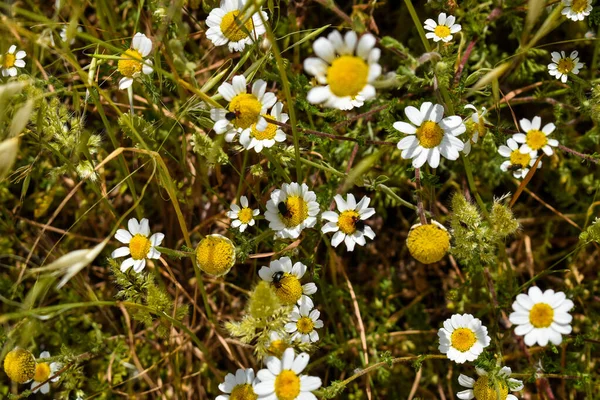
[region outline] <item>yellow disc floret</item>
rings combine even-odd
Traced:
[[[454,330],[451,336],[451,343],[454,348],[462,352],[468,351],[475,344],[476,340],[476,335],[471,329],[467,328],[459,328]]]
[[[253,218],[253,210],[248,207],[245,207],[240,210],[238,214],[238,219],[244,224],[248,224]]]
[[[572,11],[577,13],[585,11],[588,5],[588,1],[586,0],[573,0],[571,6],[570,6]]]
[[[338,219],[337,225],[342,232],[348,235],[353,234],[356,230],[356,223],[360,218],[359,214],[353,210],[346,210],[341,213]]]
[[[232,99],[229,105],[229,111],[236,114],[236,118],[232,121],[235,126],[239,128],[245,129],[257,123],[262,109],[262,105],[258,99],[253,94],[245,93],[240,93]]]
[[[289,347],[291,347],[283,340],[275,340],[270,343],[270,344],[267,350],[269,354],[270,354],[279,358],[283,355],[284,351]]]
[[[141,72],[143,66],[141,61],[142,57],[138,51],[133,49],[129,49],[123,53],[122,57],[118,62],[118,69],[121,74],[126,77],[131,78],[135,76]]]
[[[306,201],[301,197],[297,196],[289,196],[286,201],[287,214],[282,216],[282,220],[288,228],[294,227],[302,223],[308,216],[308,205]]]
[[[519,149],[512,151],[510,155],[510,161],[511,165],[519,165],[523,168],[528,166],[531,160],[531,158],[529,154],[528,153],[524,154],[519,151]]]
[[[526,138],[526,142],[529,147],[533,150],[538,150],[542,148],[547,144],[548,140],[546,136],[542,131],[538,130],[532,130],[527,131]]]
[[[444,132],[442,128],[435,122],[431,121],[425,121],[418,129],[417,127],[416,135],[418,139],[421,146],[425,148],[433,148],[439,145],[443,138]]]
[[[16,60],[16,56],[15,55],[10,53],[6,53],[3,58],[2,61],[2,66],[6,69],[13,67]]]
[[[242,24],[241,20],[243,16],[239,17],[240,11],[236,10],[228,13],[223,17],[220,26],[222,33],[226,37],[231,41],[236,42],[246,38],[250,35],[248,35],[254,28],[252,18],[249,18],[244,25],[244,29],[241,28]]]
[[[445,25],[438,25],[434,30],[434,34],[438,37],[443,39],[444,38],[450,35],[451,35],[451,31],[449,27]]]
[[[357,96],[364,88],[368,82],[369,68],[367,64],[362,58],[354,56],[342,56],[335,59],[332,63],[327,72],[327,82],[332,93],[339,97],[344,97],[349,96],[353,98]]]
[[[277,129],[276,125],[269,123],[265,129],[261,132],[256,129],[256,123],[252,125],[251,132],[251,136],[258,140],[271,140],[275,138]],[[273,118],[270,116],[264,115],[265,118]]]
[[[561,59],[560,59],[557,65],[557,70],[562,73],[567,74],[572,71],[575,65],[573,61],[570,57],[566,57]]]
[[[438,261],[442,259],[450,247],[450,235],[445,229],[435,224],[415,225],[409,232],[407,240],[407,246],[411,255],[419,261],[425,264],[430,264]]]
[[[303,334],[307,334],[311,333],[314,329],[314,324],[313,320],[309,317],[302,317],[297,321],[296,325],[299,332]]]
[[[243,385],[238,385],[234,387],[234,388],[229,396],[229,400],[255,400],[259,397],[255,393],[251,384],[241,384]]]
[[[278,400],[295,400],[300,392],[300,379],[293,371],[289,370],[283,370],[276,378],[274,383],[275,391]]]
[[[489,382],[489,378],[486,376],[480,376],[477,380],[473,387],[474,395],[476,400],[489,400],[506,399],[508,395],[508,388],[506,384],[502,382],[497,382],[497,387],[495,387]]]
[[[145,236],[141,234],[136,234],[130,241],[129,246],[131,257],[135,260],[140,260],[146,258],[149,252],[151,247],[151,243],[149,239]]]
[[[7,354],[4,360],[4,369],[8,377],[13,381],[21,384],[30,381],[35,376],[36,370],[36,360],[32,353],[24,349],[16,348]]]
[[[44,382],[50,377],[51,371],[50,367],[48,363],[43,362],[37,364],[36,367],[34,378],[33,378],[35,382]]]
[[[531,324],[536,328],[546,328],[550,326],[553,322],[554,312],[553,308],[549,305],[545,303],[536,303],[532,308],[529,313],[529,319]]]
[[[235,263],[235,246],[229,239],[221,235],[215,234],[213,235],[209,235],[202,239],[196,249],[196,257],[199,268],[206,273],[217,276],[225,275]]]
[[[285,273],[278,283],[273,283],[275,290],[276,294],[281,302],[287,305],[295,304],[301,297],[303,292],[302,286],[298,278],[294,275],[287,273]]]

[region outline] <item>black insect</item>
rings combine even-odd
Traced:
[[[226,112],[225,118],[229,121],[231,121],[237,118],[238,117],[238,113],[236,112],[228,112],[227,114]]]
[[[364,232],[365,226],[366,225],[364,221],[363,220],[359,220],[355,222],[355,227],[358,231],[363,232]]]
[[[509,166],[506,168],[510,171],[515,171],[519,170],[523,168],[523,165],[519,164],[513,164]]]
[[[282,201],[278,203],[278,209],[283,218],[291,218],[292,216],[291,210],[288,209],[286,202]]]
[[[278,289],[279,289],[283,286],[282,281],[284,277],[284,273],[283,271],[279,271],[275,273],[274,273],[272,277],[272,281],[274,286]]]

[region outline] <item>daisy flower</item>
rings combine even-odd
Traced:
[[[281,302],[287,305],[291,305],[301,301],[301,304],[307,302],[312,309],[313,303],[308,296],[313,294],[318,290],[314,283],[307,283],[303,285],[299,282],[307,270],[307,266],[300,262],[293,264],[289,257],[283,257],[270,263],[269,267],[265,266],[261,267],[258,273],[261,279],[271,284]]]
[[[32,389],[34,394],[39,391],[43,394],[47,394],[50,389],[49,383],[46,383],[39,388],[33,391],[34,387],[35,387],[44,382],[62,368],[62,364],[55,362],[49,364],[45,362],[38,363],[36,365],[35,373],[31,387],[31,391]],[[50,357],[50,353],[46,351],[41,353],[39,358],[45,359]],[[50,380],[52,382],[56,382],[61,378],[58,376]]]
[[[217,396],[215,400],[237,400],[256,399],[257,395],[254,390],[254,388],[260,381],[255,376],[254,370],[252,368],[244,369],[239,368],[236,372],[236,374],[229,373],[226,375],[223,383],[219,384],[219,390],[227,394]]]
[[[160,245],[164,238],[164,234],[160,233],[156,233],[150,236],[149,219],[143,218],[140,222],[135,218],[131,218],[128,222],[128,230],[122,229],[116,230],[115,238],[122,243],[128,245],[114,250],[111,255],[112,259],[130,255],[132,256],[123,261],[120,268],[123,273],[133,266],[134,271],[137,273],[141,272],[146,266],[146,259],[158,259],[161,254],[155,247]]]
[[[299,236],[302,230],[306,228],[312,228],[316,223],[316,217],[319,212],[319,204],[316,200],[316,196],[314,192],[309,190],[307,184],[294,182],[289,184],[283,183],[281,190],[277,189],[271,193],[271,198],[267,203],[267,210],[264,215],[269,222],[269,227],[275,231],[275,237],[295,239]]]
[[[469,389],[457,393],[457,397],[463,400],[478,399],[519,400],[516,396],[509,394],[509,391],[519,391],[523,389],[523,385],[522,381],[510,377],[512,370],[508,367],[502,367],[496,375],[490,374],[481,368],[476,368],[477,375],[479,376],[477,380],[462,374],[459,375],[458,381],[460,385]]]
[[[572,51],[570,55],[567,57],[564,51],[559,52],[551,52],[552,60],[553,62],[548,65],[548,71],[550,75],[555,77],[565,83],[567,82],[569,72],[576,75],[579,73],[580,69],[584,67],[584,64],[579,62],[578,53],[577,51]]]
[[[280,358],[284,352],[287,348],[291,347],[289,335],[283,335],[275,331],[271,331],[269,334],[269,340],[267,348],[267,352],[271,355]]]
[[[355,31],[348,31],[343,38],[339,31],[332,31],[327,38],[323,37],[316,40],[313,45],[314,53],[318,56],[307,58],[304,62],[304,68],[307,73],[316,77],[318,84],[323,85],[312,88],[307,95],[307,100],[313,104],[322,104],[327,107],[343,110],[349,110],[363,105],[365,101],[375,97],[376,93],[372,84],[381,73],[382,69],[378,62],[380,55],[380,49],[374,47],[376,43],[375,37],[369,33],[362,35],[359,40]]]
[[[276,96],[270,92],[266,92],[267,84],[264,80],[258,80],[253,83],[251,93],[247,93],[247,82],[244,75],[238,75],[233,77],[231,85],[227,82],[222,83],[218,89],[223,98],[229,102],[228,109],[217,108],[211,109],[211,119],[215,122],[213,128],[217,134],[225,134],[225,141],[232,142],[237,134],[248,128],[256,129],[259,133],[266,130],[268,126],[267,122],[263,117],[267,110],[275,104],[277,100]]]
[[[246,6],[246,0],[221,0],[220,7],[212,9],[207,18],[206,23],[209,28],[206,32],[206,37],[213,42],[214,46],[221,46],[227,44],[230,52],[239,51],[243,51],[246,45],[251,45],[258,37],[266,32],[263,22],[268,20],[267,14],[262,11],[262,7],[257,11],[252,13],[251,17],[245,16],[242,12]]]
[[[286,135],[280,126],[267,122],[267,126],[262,132],[257,129],[258,122],[253,124],[242,132],[240,136],[240,144],[247,150],[254,149],[257,153],[261,152],[263,148],[270,148],[277,142],[284,142],[286,138]],[[288,114],[282,113],[283,105],[281,102],[277,102],[271,110],[270,115],[263,115],[263,116],[274,120],[283,123],[287,122],[288,118]]]
[[[438,20],[437,24],[433,19],[427,19],[424,25],[424,29],[431,32],[426,33],[426,38],[435,40],[433,42],[440,42],[438,41],[448,42],[452,40],[453,34],[458,33],[461,29],[461,25],[454,23],[456,19],[454,16],[446,16],[446,13],[439,13]]]
[[[464,147],[464,143],[456,137],[466,131],[466,127],[459,115],[443,118],[444,110],[443,105],[424,102],[419,109],[412,106],[406,107],[404,111],[410,123],[398,121],[392,125],[395,129],[408,135],[399,141],[397,145],[398,149],[402,150],[401,156],[405,159],[413,158],[412,167],[419,168],[427,162],[433,168],[438,168],[440,160],[440,155],[450,160],[457,160],[460,152]]]
[[[11,381],[22,384],[29,382],[34,378],[36,371],[36,361],[34,355],[29,351],[22,348],[16,347],[8,353],[5,358],[3,364],[4,371]]]
[[[415,259],[425,264],[430,264],[440,261],[446,254],[450,247],[450,235],[445,227],[436,221],[431,220],[431,223],[423,225],[419,223],[412,226],[408,234],[406,243],[410,253]]]
[[[505,172],[509,170],[513,172],[513,176],[518,179],[524,178],[528,173],[530,168],[535,164],[537,157],[537,152],[532,150],[530,153],[521,153],[518,143],[514,139],[510,138],[507,141],[507,145],[501,145],[498,150],[498,153],[510,159],[505,161],[500,166],[501,170]],[[538,164],[538,168],[541,168],[541,160]]]
[[[258,371],[257,375],[261,382],[255,386],[255,392],[259,395],[261,399],[270,400],[315,400],[318,398],[311,392],[321,387],[322,382],[320,378],[301,374],[308,364],[310,357],[307,353],[301,353],[296,356],[293,348],[289,348],[284,351],[281,359],[271,356],[267,358],[266,363],[267,368]]]
[[[561,14],[574,21],[580,21],[590,14],[593,8],[592,5],[592,0],[561,0],[564,7]]]
[[[300,307],[295,306],[290,316],[291,321],[285,325],[285,330],[291,334],[291,341],[299,340],[304,343],[318,342],[319,336],[315,329],[319,329],[323,327],[323,321],[319,319],[320,313],[317,309],[312,309],[312,305],[307,302],[301,302]]]
[[[363,222],[375,214],[374,208],[368,208],[370,197],[364,196],[357,205],[355,198],[352,194],[347,194],[347,201],[344,201],[343,197],[339,194],[334,197],[339,213],[332,211],[327,211],[322,214],[322,218],[328,221],[321,229],[323,233],[336,232],[333,236],[331,241],[332,247],[337,247],[340,243],[344,242],[348,251],[353,251],[356,243],[363,247],[366,243],[365,237],[373,240],[375,236],[373,230]]]
[[[487,329],[478,318],[474,318],[471,314],[455,314],[443,323],[443,328],[440,328],[438,332],[440,353],[446,354],[446,356],[460,365],[466,361],[475,361],[483,351],[483,349],[489,345],[491,340],[487,333]]]
[[[248,207],[248,200],[246,196],[241,196],[240,199],[241,208],[235,204],[231,204],[230,207],[231,210],[226,213],[227,216],[233,220],[231,224],[232,228],[239,228],[239,232],[244,232],[248,226],[254,226],[255,222],[254,218],[260,214],[260,210],[256,209],[252,210],[252,209]]]
[[[132,39],[132,47],[124,52],[118,62],[118,70],[123,76],[119,82],[119,89],[126,89],[132,86],[134,79],[140,76],[142,72],[146,75],[153,73],[152,61],[143,59],[149,55],[152,49],[152,41],[144,34],[137,32]]]
[[[469,155],[472,147],[472,143],[477,143],[479,138],[484,136],[487,132],[487,128],[485,124],[489,123],[485,118],[485,114],[487,113],[487,109],[484,107],[482,107],[480,112],[473,104],[468,104],[463,108],[473,110],[472,115],[464,121],[467,131],[471,136],[464,144],[463,152],[465,155]]]
[[[514,312],[510,314],[509,318],[510,322],[516,325],[515,334],[520,336],[524,336],[524,341],[527,346],[533,346],[536,342],[541,346],[546,346],[549,341],[555,345],[559,345],[562,341],[562,335],[571,333],[572,328],[570,324],[572,320],[572,316],[568,313],[574,306],[573,300],[567,299],[564,292],[555,292],[549,289],[543,292],[536,286],[531,286],[527,294],[521,294],[517,295],[516,300],[512,305]]]
[[[16,45],[11,45],[7,53],[3,55],[0,63],[1,71],[3,77],[9,77],[7,76],[15,77],[17,74],[17,68],[24,68],[26,64],[24,59],[26,56],[26,52],[22,50],[16,52]]]
[[[205,273],[215,276],[221,276],[227,274],[231,268],[235,265],[236,259],[236,250],[235,246],[231,240],[224,236],[219,234],[212,234],[204,237],[200,242],[195,250],[198,267]]]
[[[535,151],[542,150],[548,157],[554,153],[551,147],[557,147],[559,143],[556,139],[549,139],[548,137],[556,128],[553,123],[547,123],[540,131],[541,123],[541,119],[539,116],[535,116],[532,121],[524,118],[520,121],[521,129],[526,132],[525,134],[521,133],[514,134],[512,138],[517,142],[523,144],[520,149],[521,153],[526,154]]]

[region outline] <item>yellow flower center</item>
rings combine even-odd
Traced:
[[[530,311],[529,316],[530,323],[536,328],[546,328],[550,326],[553,321],[554,313],[553,308],[549,305],[545,303],[536,303]]]
[[[262,105],[258,99],[252,94],[244,93],[240,93],[232,99],[229,105],[229,111],[235,113],[236,117],[233,121],[234,125],[239,128],[245,129],[258,122],[262,107]]]
[[[454,330],[451,336],[451,343],[453,347],[462,352],[468,351],[476,342],[476,338],[475,334],[471,329],[467,328],[459,328]]]
[[[33,379],[37,382],[43,382],[47,380],[50,376],[51,370],[48,364],[48,363],[43,362],[45,363],[38,363],[36,366],[35,374]]]
[[[283,277],[278,283],[271,284],[275,287],[276,294],[281,302],[287,305],[295,304],[301,297],[303,292],[301,283],[297,277],[286,272]]]
[[[289,370],[284,370],[275,378],[275,393],[278,400],[295,400],[300,392],[300,379],[293,371]]]
[[[465,123],[467,130],[470,134],[469,136],[472,137],[475,132],[479,135],[477,136],[482,137],[486,134],[487,130],[484,120],[480,117],[479,121],[478,123],[469,118]]]
[[[242,21],[238,16],[240,13],[239,9],[228,13],[224,16],[220,25],[221,30],[224,35],[231,41],[235,42],[239,41],[248,37],[250,32],[254,29],[254,26],[251,17],[244,25],[244,29],[242,29]]]
[[[338,219],[337,225],[342,232],[348,235],[353,234],[356,230],[356,223],[360,218],[359,214],[353,210],[346,210],[341,213]]]
[[[350,96],[354,98],[361,92],[368,82],[368,78],[369,68],[366,62],[362,58],[354,56],[342,56],[335,59],[332,63],[327,72],[327,82],[332,93],[339,97],[343,97]]]
[[[267,350],[270,354],[279,358],[283,355],[284,352],[289,346],[285,341],[281,340],[276,340],[271,342],[269,347]]]
[[[434,34],[438,37],[443,39],[444,38],[450,35],[451,35],[451,31],[449,27],[445,25],[438,25],[434,30]]]
[[[303,334],[308,334],[314,330],[314,323],[312,319],[308,317],[301,317],[296,323],[298,331]]]
[[[243,208],[242,208],[238,214],[238,219],[244,224],[248,224],[253,218],[253,210],[247,207]]]
[[[538,150],[542,148],[547,144],[548,140],[546,136],[542,131],[538,130],[532,130],[527,131],[526,138],[526,142],[529,147],[533,150]]]
[[[10,53],[6,53],[3,58],[2,62],[2,66],[6,69],[13,67],[16,60],[16,56],[15,55]]]
[[[573,0],[571,7],[571,10],[577,13],[585,11],[586,7],[587,9],[588,1],[586,0]]]
[[[252,125],[251,132],[251,136],[258,140],[271,140],[275,138],[277,129],[278,128],[276,125],[269,123],[263,132],[256,130],[256,123]],[[264,117],[269,118],[273,118],[272,116],[264,115]]]
[[[302,223],[308,216],[308,205],[305,200],[301,197],[297,196],[289,196],[286,202],[287,214],[282,216],[282,220],[288,228],[294,227]]]
[[[202,239],[196,249],[196,257],[199,268],[206,273],[217,276],[225,275],[235,263],[235,248],[232,242],[228,239],[220,235],[210,235]]]
[[[444,132],[442,128],[435,122],[431,121],[426,121],[417,129],[416,134],[421,146],[425,148],[433,148],[439,145],[443,138]]]
[[[518,149],[511,151],[510,157],[510,161],[511,165],[516,166],[514,165],[519,165],[523,168],[528,166],[531,160],[531,158],[529,154],[528,153],[524,154],[520,153],[519,149]]]
[[[573,60],[569,57],[564,58],[560,59],[557,65],[557,70],[562,73],[564,74],[568,74],[574,67],[575,66]]]
[[[490,384],[489,380],[487,376],[482,376],[477,379],[473,389],[474,395],[476,400],[489,400],[506,399],[508,395],[508,389],[507,385],[503,382],[497,382],[497,388]]]
[[[229,400],[255,400],[259,397],[255,393],[251,384],[241,384],[243,385],[238,385],[234,387],[234,388],[229,396]]]
[[[131,78],[135,76],[141,72],[143,66],[141,61],[142,57],[138,50],[130,49],[125,51],[121,57],[118,62],[118,69],[121,74],[126,77]]]
[[[7,354],[4,360],[4,371],[11,380],[18,383],[25,383],[34,377],[36,370],[36,363],[35,358],[31,352],[23,349],[14,349]]]
[[[418,226],[410,230],[407,239],[407,246],[411,255],[419,261],[425,264],[429,264],[437,262],[443,258],[450,246],[450,236],[447,231],[434,224],[427,224]]]
[[[130,254],[131,252],[131,257],[135,260],[140,260],[146,258],[149,252],[151,247],[151,243],[148,238],[141,234],[136,234],[131,240],[129,244]]]

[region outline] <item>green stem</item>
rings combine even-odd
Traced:
[[[424,30],[421,22],[411,1],[412,0],[404,0],[412,19],[415,26],[418,32],[422,42],[426,51],[427,52],[431,52],[430,44],[427,38],[426,38]]]
[[[240,173],[240,179],[236,193],[235,199],[239,199],[243,186],[245,182],[245,171],[249,156],[249,150],[248,150],[244,152],[244,154],[242,166]]]
[[[474,182],[471,164],[468,158],[463,156],[462,158],[464,163],[465,170],[469,187],[478,204],[480,208],[482,213],[486,219],[489,219],[489,214],[485,204],[478,193],[477,188]]]
[[[418,211],[417,206],[414,205],[403,199],[393,192],[392,189],[382,184],[377,184],[376,189],[381,191],[385,193],[396,201],[402,205],[415,211]],[[426,215],[431,218],[431,213],[425,211],[425,215]]]
[[[192,252],[188,252],[170,249],[165,247],[155,246],[155,249],[162,253],[172,257],[178,258],[178,259],[186,257],[194,257],[196,253]]]
[[[316,163],[312,161],[302,158],[300,158],[301,163],[329,172],[337,176],[344,177],[347,175],[345,174],[332,168],[332,167]]]

